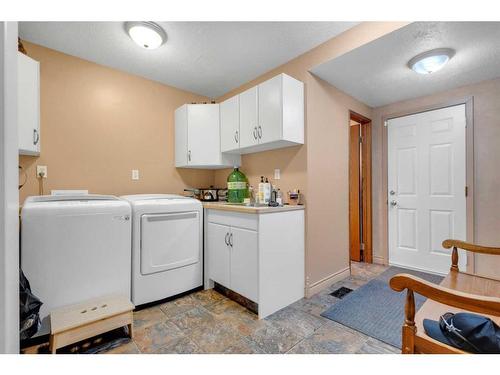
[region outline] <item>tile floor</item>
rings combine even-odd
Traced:
[[[109,351],[114,354],[137,353],[288,353],[400,353],[398,349],[337,323],[320,316],[320,313],[340,300],[328,294],[342,286],[355,289],[384,271],[386,267],[372,264],[352,263],[352,276],[309,298],[301,300],[277,312],[265,319],[259,321],[255,314],[212,290],[201,291],[158,305],[134,312],[135,328],[135,336],[133,340]]]

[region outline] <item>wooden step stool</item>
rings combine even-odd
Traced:
[[[64,307],[53,311],[50,314],[51,331],[50,342],[50,349],[51,353],[55,354],[57,349],[80,341],[127,325],[131,339],[133,336],[133,310],[135,306],[125,297],[121,296],[113,295],[93,299],[82,303]]]

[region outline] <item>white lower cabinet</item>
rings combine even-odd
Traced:
[[[256,231],[212,223],[208,223],[207,240],[207,247],[210,248],[209,265],[209,275],[212,280],[255,302],[258,301],[258,277],[257,273],[258,265],[258,259],[257,255],[258,251],[257,235]]]
[[[258,304],[258,318],[263,318],[304,297],[304,210],[274,212],[262,214],[236,212],[213,209],[205,209],[205,288],[212,288],[215,282]]]
[[[228,244],[228,240],[230,229],[230,227],[223,225],[212,223],[207,223],[206,247],[210,249],[210,255],[207,260],[210,266],[208,266],[210,279],[222,285],[229,286],[230,284],[230,248]]]
[[[257,231],[238,228],[232,228],[229,239],[231,252],[230,273],[230,288],[236,292],[244,296],[253,301],[258,301],[258,246]]]

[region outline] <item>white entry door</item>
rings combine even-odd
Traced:
[[[448,272],[451,264],[451,252],[442,248],[442,241],[449,238],[466,240],[466,177],[465,104],[388,120],[388,172],[389,234],[389,263],[393,265],[444,274]],[[459,255],[461,269],[465,269],[466,257],[464,252]]]

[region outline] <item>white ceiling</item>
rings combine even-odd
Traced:
[[[167,84],[182,89],[214,98],[218,97],[303,53],[354,26],[356,22],[157,22],[165,29],[168,39],[166,44],[156,50],[145,50],[135,44],[124,31],[123,22],[20,22],[19,33],[21,38],[65,53]]]
[[[330,61],[313,68],[312,72],[329,83],[371,107],[376,107],[403,100],[419,97],[494,78],[500,77],[500,22],[417,22],[395,31],[372,42]],[[429,75],[420,75],[407,68],[408,61],[417,54],[439,47],[448,47],[456,50],[455,56],[439,71]]]

